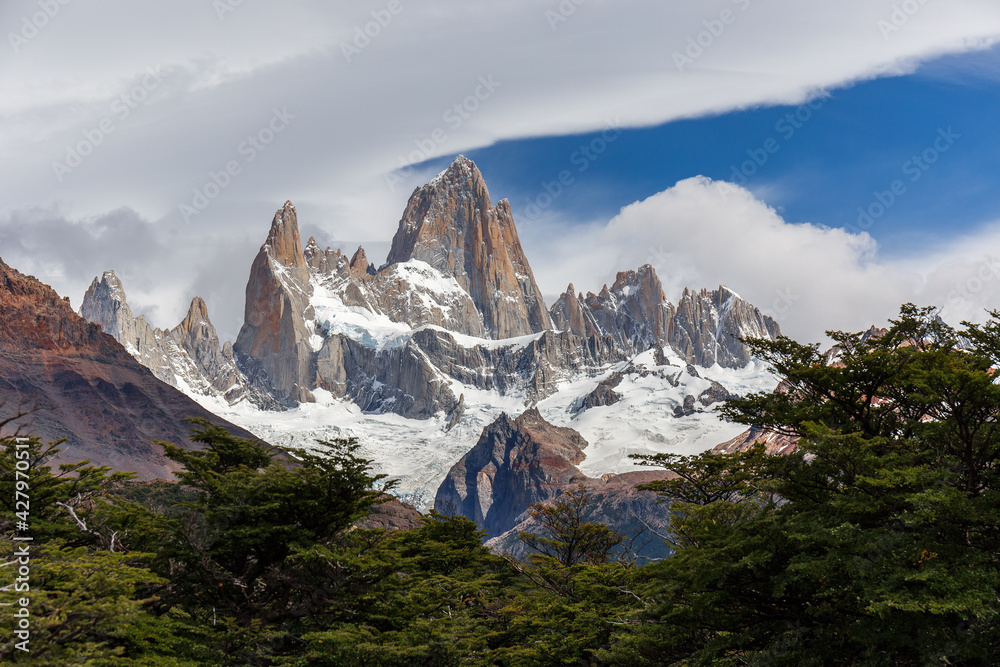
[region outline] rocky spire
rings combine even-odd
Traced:
[[[570,332],[578,336],[588,336],[599,335],[601,332],[590,310],[584,307],[575,292],[574,285],[570,282],[565,293],[561,295],[550,311],[551,318],[555,327],[561,330]]]
[[[478,168],[467,158],[459,155],[448,169],[413,194],[401,219],[387,261],[391,264],[417,259],[425,262],[446,275],[452,276],[472,298],[490,335],[496,338],[508,338],[552,328],[552,323],[518,238],[509,203],[505,199],[493,207],[484,179]]]
[[[369,265],[370,265],[363,247],[359,246],[350,261],[350,274],[357,279],[361,279],[369,273]]]
[[[275,213],[267,239],[253,262],[247,286],[244,323],[234,345],[237,355],[256,358],[277,396],[290,399],[293,394],[302,395],[302,387],[315,387],[315,374],[310,371],[313,364],[313,353],[307,341],[311,333],[305,323],[312,289],[309,272],[301,246],[295,208],[290,201]]]
[[[270,256],[283,265],[304,269],[306,265],[299,235],[296,210],[291,201],[286,201],[282,208],[277,210],[271,224],[270,232],[264,246],[270,247]]]
[[[192,300],[185,318],[177,327],[187,333],[193,332],[200,328],[211,328],[214,334],[214,327],[211,322],[208,314],[207,305],[201,297],[195,296]]]
[[[699,291],[685,289],[677,308],[677,313],[667,333],[666,340],[679,354],[690,362],[707,367],[716,363],[725,367],[743,367],[752,360],[749,350],[739,339],[749,337],[775,338],[781,333],[778,325],[769,317],[762,314],[758,309],[725,286],[721,286],[716,290],[710,291],[706,289]]]
[[[669,320],[673,315],[673,306],[666,300],[661,283],[652,266],[644,265],[638,269],[619,272],[611,289],[605,284],[598,294],[589,293],[583,303],[579,305],[584,317],[592,318],[596,331],[614,337],[627,348],[640,352],[662,343],[666,335]],[[566,297],[567,307],[571,301]]]

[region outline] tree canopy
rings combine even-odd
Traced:
[[[351,439],[324,443],[327,456],[291,455],[198,422],[198,452],[164,444],[166,455],[183,466],[177,483],[141,483],[84,462],[53,469],[45,463],[58,445],[0,439],[0,528],[8,538],[16,535],[19,450],[29,452],[33,562],[31,654],[0,644],[0,661],[30,665],[805,665],[991,665],[1000,663],[1000,566],[1000,313],[983,324],[950,328],[930,309],[906,305],[887,330],[830,333],[837,346],[829,352],[784,338],[746,342],[782,379],[779,389],[727,401],[722,412],[735,422],[798,439],[792,454],[771,455],[763,444],[730,454],[640,456],[639,461],[675,473],[645,487],[658,493],[670,521],[671,558],[645,565],[629,561],[625,539],[608,526],[586,521],[589,496],[581,487],[529,510],[537,527],[519,536],[535,553],[523,563],[483,547],[483,534],[470,519],[429,514],[407,529],[369,528],[361,521],[391,488]],[[6,540],[1,564],[10,563],[13,541]]]

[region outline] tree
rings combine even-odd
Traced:
[[[648,568],[653,582],[646,593],[658,601],[642,626],[619,641],[616,657],[634,664],[893,664],[995,664],[1000,657],[1000,637],[997,633],[1000,537],[1000,394],[992,364],[998,357],[998,321],[957,332],[940,321],[933,309],[905,305],[886,334],[829,332],[838,345],[834,358],[785,338],[747,341],[784,379],[782,390],[729,401],[723,411],[735,421],[800,437],[799,451],[787,457],[764,457],[759,451],[734,456],[722,468],[701,457],[669,461],[681,477],[657,490],[691,502],[673,504],[675,531],[684,537],[674,558]]]
[[[198,427],[191,438],[205,447],[189,451],[163,442],[167,457],[183,465],[177,477],[187,492],[176,507],[156,510],[123,500],[114,514],[117,528],[128,531],[133,545],[153,553],[152,567],[170,583],[159,592],[166,606],[179,606],[199,622],[216,628],[221,648],[233,664],[270,664],[271,657],[289,651],[298,624],[320,622],[349,612],[359,602],[355,596],[359,584],[341,561],[344,533],[375,504],[383,501],[391,483],[383,483],[384,476],[370,473],[371,462],[359,456],[356,439],[324,440],[325,454],[282,454],[258,441],[233,436],[224,429],[204,421],[194,421]]]
[[[13,640],[10,633],[0,649],[0,661],[13,664],[59,666],[70,664],[111,665],[178,665],[191,658],[212,663],[220,657],[198,642],[199,630],[187,623],[183,614],[154,615],[150,609],[156,601],[151,591],[166,583],[148,568],[148,554],[127,552],[124,533],[111,527],[105,514],[115,490],[132,477],[131,473],[110,473],[109,467],[89,465],[87,461],[60,465],[56,471],[47,462],[58,453],[61,441],[46,443],[31,435],[0,438],[0,535],[0,592],[4,592],[4,617],[13,620],[15,611],[24,608],[30,631],[28,643],[19,648],[22,638]]]
[[[604,524],[585,521],[587,507],[590,497],[585,486],[581,485],[574,489],[567,491],[552,504],[534,503],[528,513],[541,527],[542,533],[520,532],[517,537],[530,548],[540,554],[551,557],[564,567],[569,567],[579,563],[602,564],[609,560],[614,549],[624,543],[625,537]]]

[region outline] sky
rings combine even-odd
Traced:
[[[287,199],[295,203],[303,236],[351,252],[361,243],[376,264],[384,257],[410,193],[463,153],[482,169],[494,200],[510,199],[522,244],[549,304],[572,282],[578,291],[597,291],[619,271],[652,263],[674,302],[685,288],[728,286],[776,319],[786,334],[803,341],[820,341],[827,329],[856,330],[883,323],[905,302],[940,306],[946,320],[980,319],[1000,302],[1000,5],[994,0],[621,0],[367,1],[347,3],[251,0],[6,0],[0,11],[0,259],[52,285],[77,307],[92,278],[111,268],[122,278],[133,310],[163,328],[177,325],[195,294],[204,298],[222,339],[234,339],[242,322],[246,279],[275,210]]]

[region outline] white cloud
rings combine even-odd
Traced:
[[[98,6],[73,0],[15,50],[9,39],[0,46],[0,204],[7,214],[33,207],[54,207],[71,220],[87,219],[127,205],[167,238],[178,233],[188,245],[165,244],[166,266],[187,266],[180,256],[226,238],[250,248],[264,236],[271,211],[291,197],[305,221],[325,228],[331,237],[387,243],[418,174],[391,191],[383,177],[441,129],[425,157],[451,155],[505,139],[602,129],[611,118],[627,128],[762,104],[798,102],[824,89],[889,72],[907,71],[931,57],[985,47],[1000,35],[1000,17],[993,0],[928,1],[890,33],[879,29],[902,0],[679,0],[589,0],[584,3],[532,0],[484,3],[400,0],[403,10],[385,22],[386,0],[344,3],[303,0],[293,3],[242,2],[221,16],[205,0],[177,0],[162,4],[107,0]],[[232,159],[240,162],[241,172],[190,225],[183,223],[178,208]],[[288,128],[251,162],[240,151],[241,144],[264,128],[275,106],[296,115]],[[115,127],[72,172],[59,181],[52,166],[109,118]],[[147,67],[160,67],[170,75],[123,119],[112,106],[141,79]],[[20,34],[38,11],[38,0],[15,0],[0,4],[0,34]],[[476,92],[481,77],[491,77],[501,85],[456,124],[447,111]],[[222,301],[240,303],[247,266],[233,264],[228,295]],[[348,62],[341,47],[366,28],[376,36]],[[709,45],[679,72],[674,55],[687,49],[690,38]],[[161,307],[182,312],[190,294]],[[720,33],[717,21],[727,9],[734,17]],[[557,22],[551,15],[572,4],[576,9]],[[217,247],[215,255],[235,262],[238,255]],[[86,285],[66,285],[74,299]],[[385,26],[369,25],[379,16]]]
[[[570,276],[591,276],[591,280],[575,279],[577,290],[597,291],[603,282],[613,280],[615,271],[649,263],[655,266],[669,298],[675,303],[684,287],[713,287],[723,283],[777,319],[786,334],[804,341],[820,342],[828,329],[856,331],[883,324],[906,302],[944,307],[943,316],[955,325],[963,319],[982,319],[985,308],[1000,305],[1000,252],[991,254],[988,249],[1000,247],[1000,225],[985,228],[973,236],[946,243],[929,252],[886,258],[867,233],[854,234],[813,224],[790,224],[747,190],[732,184],[699,177],[684,180],[667,190],[629,206],[605,226],[575,237],[571,245],[563,247],[560,233],[538,239],[550,256],[546,271],[539,276],[543,290],[562,290]]]

